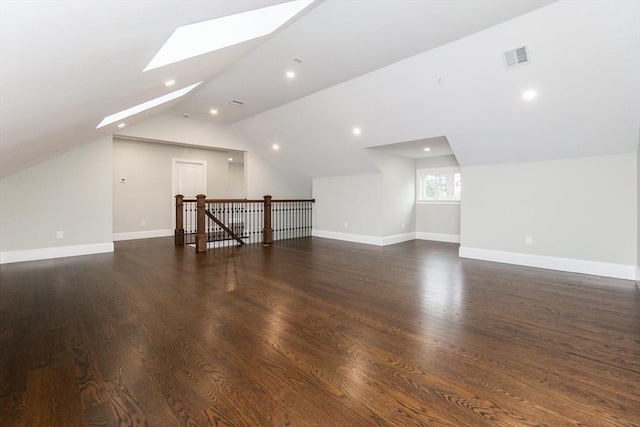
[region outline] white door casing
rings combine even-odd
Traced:
[[[199,194],[206,194],[206,161],[202,160],[176,159],[172,159],[172,206],[175,206],[175,195],[179,194],[183,195],[185,199],[193,199]],[[175,208],[172,208],[172,225],[175,229]]]

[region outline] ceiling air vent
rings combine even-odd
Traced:
[[[244,106],[245,102],[238,100],[233,100],[229,102],[229,104],[237,107],[241,107]]]
[[[510,69],[519,66],[529,64],[531,61],[529,50],[527,45],[524,45],[511,49],[503,53],[503,58],[504,64],[506,69]]]

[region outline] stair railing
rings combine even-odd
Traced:
[[[269,245],[278,240],[310,236],[312,229],[312,205],[316,199],[275,200],[269,195],[265,195],[262,200],[236,199],[206,199],[206,195],[199,195],[194,199],[186,199],[181,195],[175,195],[176,218],[175,245],[194,244],[197,252],[203,252],[212,247],[228,246],[235,242],[240,245],[247,243],[256,243],[261,242],[265,245]]]

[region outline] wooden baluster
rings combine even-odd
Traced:
[[[197,198],[197,210],[196,233],[196,252],[205,252],[207,249],[207,240],[205,216],[206,201],[206,196],[201,194],[200,194],[196,196]]]
[[[184,245],[184,221],[183,214],[184,212],[183,207],[183,203],[184,195],[175,195],[176,203],[175,201],[176,217],[175,240],[175,245]]]
[[[264,245],[270,245],[273,241],[272,215],[272,195],[264,195],[264,212],[263,235]]]

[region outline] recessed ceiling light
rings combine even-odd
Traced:
[[[229,157],[228,161],[231,162],[233,161],[233,158]]]
[[[279,145],[277,144],[273,144],[272,146],[273,150],[279,150]]]
[[[361,129],[357,127],[353,128],[353,134],[356,135],[360,135],[361,133]]]
[[[314,0],[298,0],[288,2],[189,25],[178,27],[146,67],[145,71],[214,51],[270,34],[284,24],[311,4]]]
[[[295,72],[291,71],[287,71],[286,73],[286,77],[290,79],[296,78],[294,77],[296,76]]]
[[[168,80],[166,81],[165,82],[165,86],[169,87],[174,85],[175,84],[175,80]]]
[[[104,118],[96,128],[96,129],[118,121],[167,102],[180,97],[187,93],[203,82],[200,82],[195,84],[159,97],[119,112],[111,115]]]
[[[218,115],[218,110],[216,109],[211,109],[210,112],[210,114],[214,115]]]
[[[532,90],[528,90],[523,93],[523,98],[526,100],[530,100],[534,99],[537,95],[536,91]]]
[[[425,152],[429,152],[431,149],[429,147],[425,147],[424,150]]]

